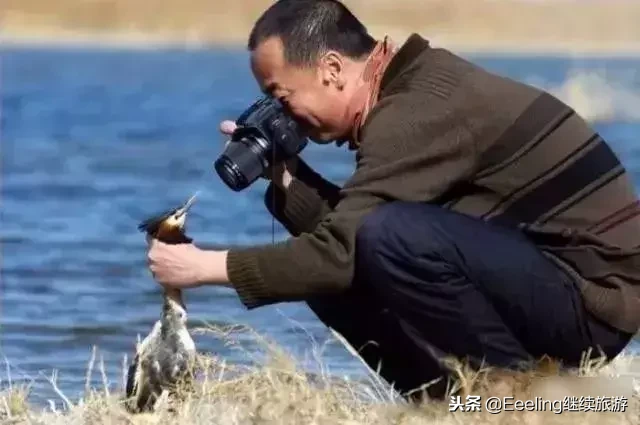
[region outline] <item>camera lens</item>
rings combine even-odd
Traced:
[[[235,191],[240,191],[246,188],[254,182],[262,173],[265,167],[263,155],[265,147],[264,142],[260,139],[242,139],[239,141],[234,141],[228,144],[222,155],[215,161],[214,166],[215,170],[228,187]]]
[[[242,174],[235,163],[234,163],[226,156],[221,156],[214,164],[216,171],[225,184],[233,190],[235,191],[239,191],[247,187],[248,183],[246,179]]]

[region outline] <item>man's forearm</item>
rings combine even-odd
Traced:
[[[337,201],[340,188],[323,179],[305,164],[300,165],[295,176],[287,172],[279,179],[271,182],[265,198],[268,209],[271,204],[269,193],[274,194],[276,201],[276,206],[271,213],[286,226],[291,233],[311,232],[316,225],[333,207]],[[228,250],[223,251],[203,248],[195,260],[195,269],[200,284],[232,287],[228,273]]]
[[[294,236],[304,232],[311,232],[327,213],[331,211],[337,203],[339,198],[340,187],[324,179],[300,159],[298,165],[295,170],[294,174],[286,173],[281,180],[275,180],[269,186],[265,194],[265,205],[274,217]]]

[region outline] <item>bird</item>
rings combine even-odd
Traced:
[[[187,384],[191,381],[190,370],[196,356],[195,344],[187,328],[187,310],[183,299],[181,290],[173,288],[164,288],[163,301],[160,317],[153,326],[150,333],[140,342],[139,335],[135,350],[135,354],[127,372],[125,391],[126,395],[126,408],[132,413],[148,412],[156,410],[159,402],[174,393],[177,383]],[[185,235],[185,226],[187,214],[196,199],[197,193],[180,206],[151,217],[138,224],[138,230],[165,243],[174,244],[191,243],[192,239]]]

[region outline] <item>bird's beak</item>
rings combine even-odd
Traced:
[[[186,214],[191,207],[194,203],[198,194],[199,194],[199,191],[189,198],[185,204],[176,212],[175,216],[178,218]]]

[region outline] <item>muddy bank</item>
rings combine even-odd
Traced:
[[[401,42],[411,32],[419,32],[437,44],[463,51],[487,51],[515,53],[639,54],[640,47],[640,3],[632,1],[556,2],[458,0],[344,0],[364,20],[374,35],[381,37],[387,33]],[[272,0],[160,0],[153,2],[133,2],[125,0],[53,0],[46,2],[38,0],[5,0],[0,15],[0,35],[5,42],[68,44],[81,43],[137,46],[176,45],[180,46],[243,45],[254,21]]]

